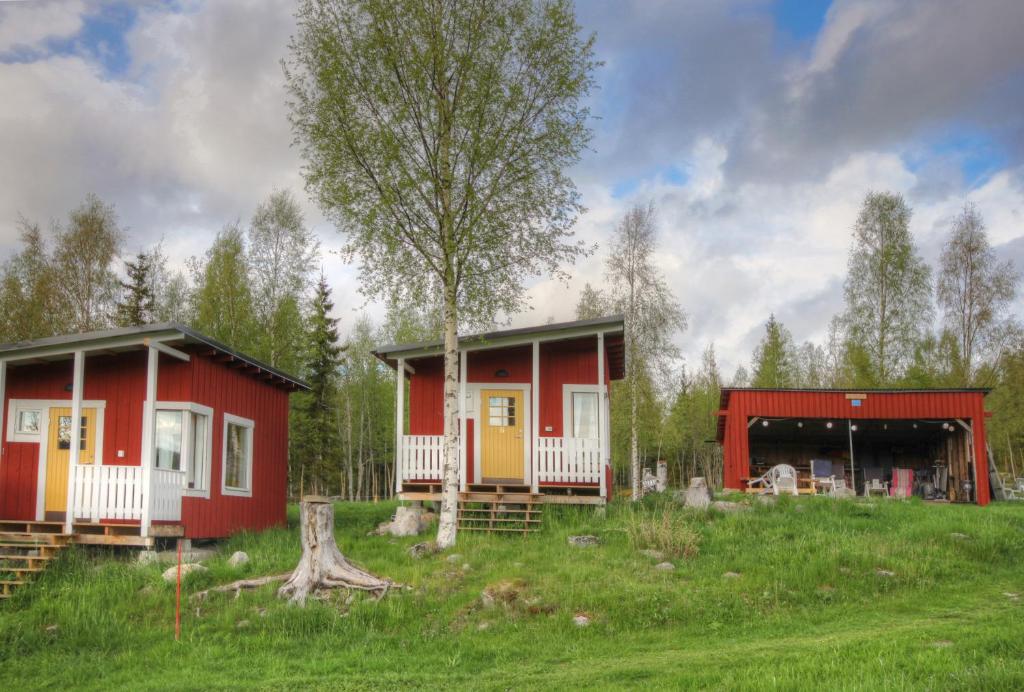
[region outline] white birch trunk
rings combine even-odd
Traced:
[[[456,541],[459,480],[458,475],[459,464],[458,457],[458,357],[456,303],[455,287],[446,287],[445,292],[444,319],[444,408],[443,412],[444,456],[442,480],[443,485],[437,538],[436,542],[439,549],[443,550],[454,546]]]

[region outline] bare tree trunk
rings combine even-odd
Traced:
[[[636,375],[635,371],[631,373],[630,390],[630,461],[632,496],[633,501],[639,500],[642,496],[642,488],[640,462],[640,458],[638,446],[638,402],[636,388]]]
[[[456,299],[455,286],[445,288],[444,321],[444,449],[443,486],[437,538],[438,549],[446,549],[455,545],[457,533],[457,513],[459,484],[458,441],[458,374],[459,368],[457,334]]]
[[[384,596],[394,583],[371,574],[358,567],[346,559],[338,548],[333,535],[334,523],[333,505],[329,499],[322,497],[311,496],[303,498],[300,507],[300,519],[302,555],[297,566],[286,583],[279,588],[278,595],[302,606],[310,594],[315,596],[329,589],[342,588],[367,591],[379,598]]]
[[[351,391],[346,392],[346,412],[347,434],[347,477],[348,499],[354,501],[353,484],[352,431]]]
[[[356,486],[358,497],[363,498],[366,494],[364,483],[364,469],[365,465],[364,456],[364,440],[365,418],[365,397],[361,396],[361,402],[359,420],[358,462],[358,466]]]

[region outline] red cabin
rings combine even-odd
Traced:
[[[611,489],[608,382],[624,377],[623,319],[619,316],[461,337],[459,341],[459,409],[460,487],[463,492],[491,488],[518,489],[543,496],[543,501],[582,504],[604,504]],[[396,490],[402,500],[440,500],[443,457],[443,347],[439,342],[383,346],[374,353],[400,374],[396,395],[397,449]],[[408,396],[408,432],[404,431]]]
[[[718,423],[718,439],[724,449],[724,487],[748,491],[748,483],[779,463],[796,468],[800,492],[816,493],[829,477],[838,478],[859,495],[875,492],[893,494],[894,470],[900,470],[901,483],[915,494],[927,499],[987,504],[991,498],[986,448],[984,399],[987,389],[910,390],[806,390],[726,388],[722,392]]]
[[[286,514],[289,392],[307,387],[302,382],[181,325],[160,324],[41,339],[0,347],[0,394],[4,435],[0,456],[0,518],[9,529],[18,521],[34,529],[55,531],[61,526],[79,542],[149,545],[159,536],[222,537],[243,529],[257,530],[284,523]]]

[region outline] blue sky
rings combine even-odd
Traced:
[[[603,248],[620,215],[632,204],[654,201],[658,211],[662,268],[690,318],[678,342],[690,362],[712,341],[727,373],[748,359],[769,312],[775,312],[800,340],[821,340],[829,318],[839,309],[850,231],[860,202],[870,189],[902,192],[914,210],[912,228],[924,258],[934,262],[951,220],[967,201],[978,204],[999,253],[1024,265],[1024,7],[1020,0],[633,0],[581,0],[576,7],[583,31],[596,33],[598,58],[593,148],[572,171],[588,209],[576,226],[581,237],[600,246],[597,254],[575,266],[568,292],[603,282]],[[133,252],[161,241],[177,264],[202,251],[222,225],[248,216],[273,188],[288,187],[298,194],[324,245],[324,265],[337,292],[344,327],[350,327],[361,309],[380,316],[380,307],[357,296],[356,270],[338,257],[339,235],[303,193],[299,159],[290,142],[279,62],[293,24],[289,0],[202,0],[155,2],[45,1],[0,4],[0,127],[0,256],[16,250],[18,214],[44,223],[63,216],[90,191],[117,205]],[[514,325],[572,317],[565,286],[540,276],[529,285],[534,310],[511,318]]]

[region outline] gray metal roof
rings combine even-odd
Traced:
[[[578,331],[593,327],[595,332],[601,327],[624,328],[624,317],[619,314],[600,318],[548,324],[522,328],[518,328],[460,336],[458,341],[460,346],[520,336],[525,337],[561,331]],[[443,348],[443,341],[422,342],[401,344],[392,344],[379,347],[372,352],[379,358],[384,358],[406,352],[440,349]]]
[[[36,353],[44,353],[53,356],[72,353],[80,348],[112,342],[126,346],[138,345],[144,338],[165,335],[175,342],[204,344],[217,351],[265,371],[299,388],[309,390],[309,384],[279,369],[264,363],[184,325],[166,322],[132,327],[118,328],[48,337],[0,345],[0,358],[29,357]]]

